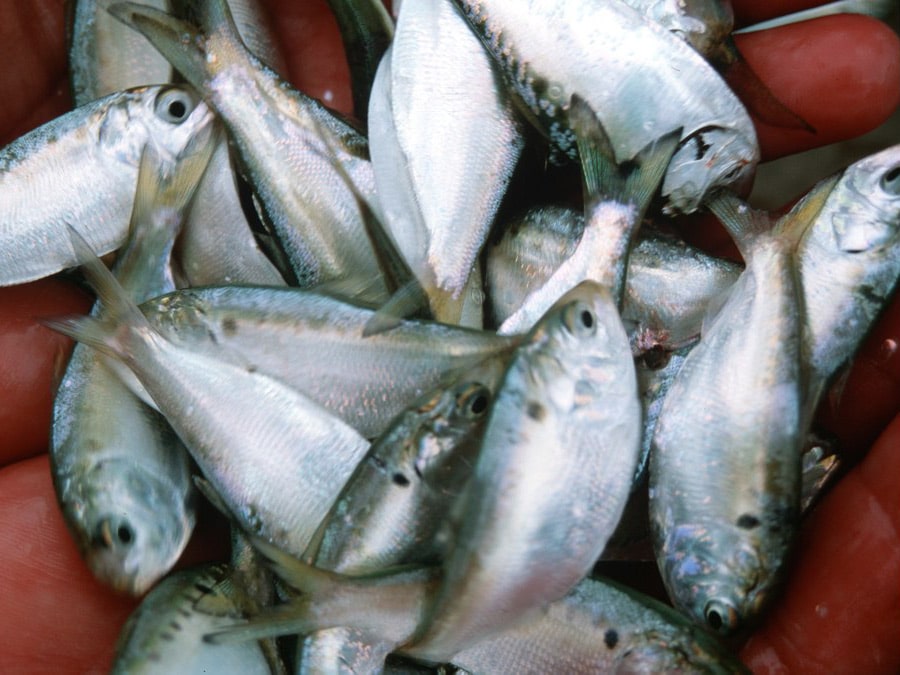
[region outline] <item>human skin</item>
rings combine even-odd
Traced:
[[[900,419],[888,425],[900,408],[900,302],[894,302],[866,342],[839,397],[828,398],[821,418],[842,444],[860,456],[874,441],[874,451],[824,499],[802,530],[796,563],[784,595],[741,655],[758,672],[898,672],[900,662],[900,500],[896,497],[900,470]],[[39,325],[35,318],[85,311],[91,301],[83,292],[55,278],[0,292],[0,672],[88,673],[108,671],[117,634],[136,601],[118,596],[92,579],[69,536],[55,502],[46,454],[52,387],[70,343]],[[861,134],[879,124],[896,108],[900,95],[900,42],[884,25],[864,17],[841,17],[739,37],[738,42],[748,61],[775,94],[817,129],[817,134],[758,126],[763,155],[769,159]],[[70,109],[65,67],[62,0],[0,3],[0,145]],[[297,87],[346,112],[350,105],[346,69],[335,29],[323,0],[302,2],[270,0],[264,3],[274,16],[277,35],[288,58],[288,76]],[[205,519],[187,555],[188,562],[223,556],[222,524]],[[737,19],[760,19],[818,3],[734,0]]]

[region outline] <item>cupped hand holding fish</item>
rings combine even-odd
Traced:
[[[57,672],[82,672],[107,668],[116,636],[134,601],[118,598],[95,582],[79,557],[55,505],[45,452],[54,354],[66,350],[61,341],[30,319],[85,309],[81,297],[55,280],[4,290],[0,300],[0,336],[0,390],[6,394],[0,414],[0,570],[2,575],[0,672],[16,672],[39,667]],[[900,42],[882,25],[862,17],[831,17],[808,26],[792,26],[740,37],[739,46],[755,70],[782,100],[818,130],[818,134],[756,125],[764,158],[772,158],[863,133],[883,120],[900,99]],[[833,512],[850,507],[866,488],[869,518],[856,526],[872,530],[864,538],[880,541],[879,558],[862,560],[845,553],[837,565],[829,566],[823,584],[831,595],[825,618],[790,595],[773,610],[772,623],[751,640],[750,664],[764,670],[791,643],[803,644],[803,633],[835,636],[827,621],[832,616],[842,620],[844,641],[835,640],[827,667],[871,670],[874,665],[858,662],[860,652],[881,654],[880,667],[890,671],[900,665],[900,654],[891,639],[900,626],[900,602],[887,604],[895,591],[900,545],[896,538],[898,513],[886,514],[873,506],[897,487],[887,478],[877,481],[878,467],[897,466],[900,428],[896,423],[886,431],[857,478],[847,480],[822,507]],[[69,98],[63,93],[65,72],[61,6],[54,2],[14,3],[0,9],[0,25],[11,27],[0,52],[8,66],[0,72],[0,91],[5,95],[0,114],[0,137],[3,144],[69,108]],[[279,19],[275,23],[287,54],[290,78],[300,89],[346,110],[350,100],[336,35],[324,6],[271,0],[263,4]],[[900,359],[878,347],[900,339],[900,312],[895,304],[864,351],[840,408],[846,417],[833,428],[841,437],[859,438],[866,447],[900,408]],[[801,558],[806,549],[852,551],[859,531],[828,531],[824,517],[817,519],[801,545]],[[882,416],[866,418],[854,408],[850,391],[881,391],[867,407]],[[861,609],[847,610],[846,588],[861,588],[865,577],[872,600]],[[738,19],[779,2],[733,2]],[[782,628],[792,621],[782,614],[791,610],[808,623],[793,637]],[[867,648],[860,650],[847,623],[866,631]],[[863,54],[841,48],[864,40],[868,50]],[[211,549],[200,551],[199,558],[221,557],[221,550]],[[894,535],[885,530],[884,517],[894,518]],[[48,305],[47,294],[66,295]],[[817,2],[793,2],[791,9]],[[28,433],[31,423],[44,432]]]

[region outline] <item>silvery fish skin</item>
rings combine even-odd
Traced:
[[[543,614],[458,652],[452,659],[452,664],[473,673],[573,672],[582,673],[747,673],[746,668],[711,636],[691,624],[671,608],[648,597],[609,581],[589,578],[581,582],[565,597],[549,605]]]
[[[169,85],[137,88],[109,96],[76,109],[23,136],[0,151],[0,285],[13,285],[50,275],[78,264],[66,227],[74,227],[100,255],[118,249],[126,241],[141,152],[148,143],[170,165],[194,136],[212,122],[212,113],[190,88]]]
[[[240,155],[242,166],[253,186],[256,202],[291,264],[299,286],[306,287],[327,281],[361,280],[371,286],[369,300],[385,298],[376,261],[367,239],[355,197],[331,163],[338,160],[364,198],[375,204],[374,181],[365,138],[319,103],[295,90],[246,50],[239,38],[224,0],[212,0],[202,8],[203,32],[168,15],[129,3],[116,4],[112,11],[120,19],[144,33],[197,88],[223,120]]]
[[[510,97],[495,75],[492,61],[455,7],[443,0],[424,0],[406,4],[400,14],[394,39],[376,86],[387,88],[387,102],[373,101],[370,111],[370,146],[378,193],[389,226],[401,250],[429,294],[434,318],[449,323],[459,323],[462,295],[509,182],[524,143],[519,122]]]
[[[230,157],[227,138],[221,135],[198,188],[198,194],[176,249],[178,265],[179,286],[199,286],[223,284],[246,284],[276,286],[285,285],[285,280],[279,271],[260,249],[243,213]]]
[[[195,520],[189,456],[165,420],[135,397],[107,365],[99,353],[84,345],[76,345],[54,402],[49,453],[57,496],[67,523],[89,568],[100,580],[123,592],[139,595],[171,568],[188,542]],[[197,136],[168,176],[162,171],[161,160],[148,148],[142,157],[129,241],[117,258],[116,273],[125,290],[138,302],[174,289],[169,267],[169,254],[187,205],[209,158],[212,128]],[[96,316],[101,310],[99,303],[92,312]]]
[[[575,142],[567,117],[571,96],[576,93],[597,111],[619,157],[632,157],[647,144],[669,132],[682,127],[682,140],[661,188],[669,212],[692,212],[711,189],[742,183],[750,179],[760,156],[755,133],[749,114],[712,68],[685,42],[617,0],[597,2],[529,2],[514,5],[497,0],[455,0],[538,125],[557,148],[574,156]]]
[[[117,0],[76,0],[70,4],[70,24],[68,30],[70,79],[75,107],[80,106],[110,94],[134,87],[172,82],[172,67],[144,37],[122,25],[106,10]],[[170,3],[165,0],[151,0],[140,3],[161,10],[168,10]]]
[[[456,384],[432,392],[398,416],[387,431],[376,441],[349,481],[323,524],[322,542],[314,558],[317,566],[351,575],[377,572],[399,564],[418,563],[439,563],[444,550],[437,536],[456,498],[471,475],[488,411],[504,370],[506,359],[494,358],[468,372]],[[302,656],[303,672],[323,672],[353,663],[358,672],[362,661],[380,666],[396,645],[358,631],[334,629],[312,635],[303,641]]]
[[[234,580],[234,572],[230,565],[218,563],[174,573],[161,582],[144,600],[129,618],[120,635],[111,672],[117,675],[137,673],[199,673],[270,674],[271,670],[265,654],[259,643],[254,641],[223,645],[214,645],[203,641],[203,635],[241,619],[246,609],[242,600],[243,593]]]
[[[404,321],[388,332],[363,338],[363,330],[375,311],[311,292],[294,289],[239,287],[212,287],[180,291],[145,304],[142,308],[153,327],[178,346],[257,370],[298,389],[356,428],[362,435],[372,439],[383,433],[393,418],[419,397],[448,378],[494,355],[509,353],[521,339],[423,321]]]
[[[780,582],[799,516],[801,429],[800,307],[791,250],[797,241],[784,231],[767,232],[768,218],[759,218],[742,232],[734,225],[729,227],[748,265],[717,314],[707,322],[701,340],[689,354],[669,390],[657,420],[650,458],[650,516],[658,567],[673,603],[695,620],[724,635],[754,622]],[[734,215],[750,217],[747,207],[733,205],[738,200],[723,195],[712,207],[723,222]]]
[[[114,278],[98,260],[86,260],[83,268],[107,308],[100,320],[85,318],[48,322],[51,327],[90,344],[125,364],[137,377],[189,451],[240,527],[248,533],[272,542],[294,556],[302,555],[317,527],[369,445],[364,438],[309,398],[248,366],[235,366],[172,344],[152,328],[138,308],[122,292]]]
[[[636,354],[657,348],[668,350],[690,342],[698,335],[709,302],[729,288],[740,275],[740,265],[708,255],[672,237],[641,230],[628,258],[622,315]],[[486,283],[490,312],[494,322],[501,323],[519,308],[528,294],[545,283],[560,264],[574,254],[583,230],[583,216],[575,210],[556,206],[546,206],[529,210],[511,223],[506,233],[497,245],[487,248]]]
[[[492,409],[473,477],[459,504],[455,536],[444,565],[444,578],[428,624],[404,650],[417,658],[444,663],[458,651],[564,596],[591,568],[600,555],[621,514],[630,491],[640,441],[641,421],[635,373],[628,341],[609,291],[593,282],[585,282],[566,294],[535,328],[513,358]]]
[[[900,144],[858,161],[843,171],[839,177],[824,181],[810,192],[825,200],[819,213],[805,231],[795,253],[801,281],[803,302],[805,307],[805,329],[801,355],[808,368],[807,418],[811,416],[825,388],[839,368],[851,358],[874,321],[889,300],[900,276]]]
[[[631,167],[627,174],[611,153],[610,141],[593,111],[581,100],[573,99],[569,116],[577,138],[585,190],[585,216],[584,225],[576,250],[556,268],[546,282],[527,296],[521,307],[498,327],[498,334],[524,333],[568,290],[585,280],[593,281],[609,289],[617,308],[622,307],[628,260],[632,242],[651,198],[656,192],[669,164],[679,136],[677,132],[664,136],[640,151],[629,163]]]

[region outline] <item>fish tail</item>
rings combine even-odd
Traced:
[[[607,200],[634,205],[638,211],[638,220],[642,217],[662,181],[682,134],[681,128],[672,131],[651,142],[629,161],[618,162],[610,139],[597,115],[587,102],[575,95],[572,99],[569,116],[576,138],[581,159],[585,198],[587,203],[586,211],[590,211],[590,205]]]
[[[321,626],[314,616],[309,616],[313,599],[302,597],[276,608],[261,612],[244,623],[236,623],[203,636],[203,641],[212,644],[228,644],[269,638],[283,635],[296,634],[305,635],[330,626]]]
[[[753,243],[761,236],[769,236],[771,232],[773,223],[767,213],[754,209],[741,199],[729,191],[725,190],[720,190],[706,200],[706,205],[719,220],[731,236],[745,261],[750,259],[754,248]]]
[[[129,2],[112,4],[107,10],[117,19],[144,35],[171,64],[198,90],[202,90],[206,82],[227,65],[222,58],[206,58],[211,56],[207,38],[196,26],[154,8]]]
[[[46,326],[79,341],[84,342],[108,354],[122,358],[126,357],[128,352],[123,339],[125,333],[135,330],[152,331],[151,326],[138,307],[112,273],[96,255],[89,245],[73,227],[69,226],[70,242],[74,250],[76,259],[81,261],[83,272],[94,289],[104,309],[99,317],[71,317],[43,320]]]

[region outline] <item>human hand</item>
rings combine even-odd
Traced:
[[[67,341],[35,323],[34,318],[84,311],[90,302],[83,293],[56,279],[0,291],[0,467],[0,652],[0,672],[91,672],[108,670],[115,638],[136,601],[119,597],[95,582],[79,557],[55,504],[46,452],[53,378]],[[900,460],[900,423],[898,419],[883,434],[860,470],[845,479],[805,525],[799,549],[799,562],[782,600],[742,654],[753,667],[764,669],[776,653],[794,671],[812,663],[832,672],[894,672],[900,665],[898,579],[900,575],[900,512],[894,498]],[[817,134],[758,126],[764,156],[769,159],[860,134],[884,120],[900,99],[900,42],[882,25],[861,17],[839,17],[738,38],[749,63],[780,98],[818,130]],[[7,3],[0,8],[0,23],[6,35],[0,46],[1,62],[16,65],[1,72],[0,145],[69,109],[66,80],[62,4],[59,0],[36,0],[30,3]],[[900,357],[884,345],[900,343],[900,302],[895,302],[863,348],[839,405],[826,416],[840,440],[857,448],[868,447],[900,409]],[[298,88],[346,112],[350,106],[346,70],[336,32],[323,0],[305,3],[271,0],[264,3],[279,20],[274,24],[288,59],[289,77]],[[207,525],[187,556],[193,560],[222,556],[222,531]],[[757,18],[785,2],[734,0],[736,15]],[[838,557],[826,560],[819,558],[825,551]],[[877,648],[883,659],[871,660]],[[803,2],[793,0],[790,12]]]

